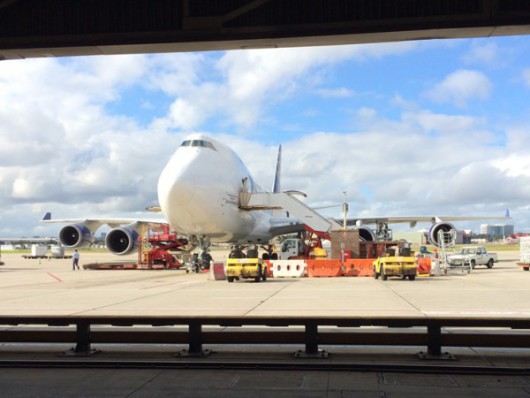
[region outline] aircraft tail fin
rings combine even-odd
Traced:
[[[273,185],[272,192],[276,193],[280,192],[281,188],[281,150],[282,148],[280,144],[278,151],[278,155],[277,159],[275,177]]]
[[[43,221],[51,220],[51,212],[46,212],[43,217],[42,220]]]

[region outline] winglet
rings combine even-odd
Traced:
[[[52,220],[51,219],[51,212],[46,212],[42,219],[42,221]]]
[[[507,208],[505,213],[505,217],[511,219],[510,209],[508,208]]]
[[[276,166],[276,170],[275,177],[273,185],[272,192],[276,193],[280,192],[281,186],[280,188],[281,182],[281,150],[282,148],[280,144],[278,151],[278,154]]]

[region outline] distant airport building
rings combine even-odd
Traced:
[[[514,234],[514,225],[510,224],[481,224],[480,229],[480,235],[485,236],[489,238],[503,238],[509,235]]]

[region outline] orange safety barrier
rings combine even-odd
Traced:
[[[214,279],[217,280],[226,280],[225,263],[223,262],[213,262],[213,269]]]
[[[265,269],[267,273],[267,277],[273,277],[273,264],[268,260],[263,260],[264,271]]]
[[[418,275],[429,275],[431,271],[431,258],[419,258],[417,261],[417,271]]]
[[[362,276],[373,277],[373,262],[377,259],[348,259],[344,264],[344,276]]]
[[[343,272],[342,265],[340,260],[325,259],[319,260],[306,260],[307,268],[307,272],[309,277],[332,277],[343,276]]]

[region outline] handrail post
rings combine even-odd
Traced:
[[[302,358],[328,358],[328,353],[324,350],[319,350],[318,345],[319,340],[318,327],[318,323],[314,322],[308,322],[304,324],[305,328],[305,333],[304,337],[305,341],[305,352],[299,351],[294,354],[295,357]]]
[[[76,322],[76,347],[62,353],[63,356],[90,356],[96,353],[100,352],[100,350],[94,349],[91,348],[91,325],[89,321],[85,320]]]
[[[441,325],[438,323],[429,323],[427,326],[427,353],[422,352],[418,353],[419,359],[432,359],[453,360],[456,358],[447,352],[442,353],[442,340]]]
[[[441,346],[442,342],[441,337],[441,325],[427,325],[427,343],[428,355],[435,356],[440,356],[442,352],[441,351]]]
[[[190,321],[188,325],[188,341],[189,345],[188,350],[183,350],[175,356],[184,356],[203,357],[211,354],[211,350],[203,350],[202,347],[203,342],[202,333],[202,323],[198,321]]]

